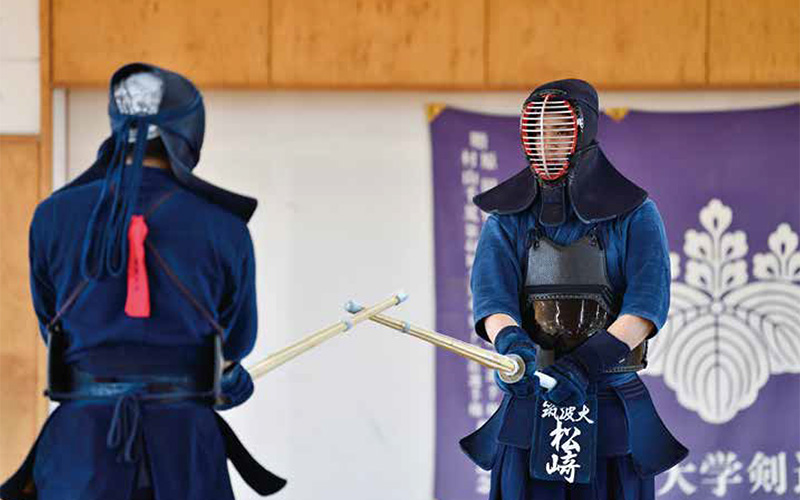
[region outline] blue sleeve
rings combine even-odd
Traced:
[[[56,291],[51,279],[47,264],[48,246],[47,236],[52,228],[48,217],[49,209],[47,205],[40,203],[34,214],[29,233],[29,252],[30,282],[33,305],[39,324],[40,332],[46,343],[47,339],[47,326],[56,314]]]
[[[239,246],[237,255],[232,256],[232,261],[230,265],[231,275],[227,277],[225,291],[219,312],[220,324],[225,330],[226,334],[223,345],[223,353],[226,360],[239,361],[252,351],[255,342],[257,333],[257,308],[255,282],[255,262],[253,244],[249,233],[245,225],[243,240]]]
[[[493,215],[488,218],[482,229],[476,253],[471,280],[471,286],[473,297],[473,311],[476,332],[483,339],[489,341],[484,324],[485,319],[494,314],[505,314],[511,317],[521,326],[521,318],[519,300],[522,278],[522,270],[517,253],[518,236],[508,216],[503,216],[505,225],[499,217]]]
[[[620,314],[630,314],[649,320],[655,325],[656,329],[649,337],[653,337],[666,321],[669,308],[671,283],[669,250],[664,225],[655,203],[649,199],[630,216],[627,234],[624,270],[626,282],[626,287]]]

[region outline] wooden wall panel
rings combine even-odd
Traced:
[[[104,0],[40,0],[52,10],[48,35],[52,32],[52,85],[66,87],[105,86],[112,71],[127,61],[145,60],[180,71],[205,88],[287,88],[487,89],[528,88],[546,80],[578,75],[605,89],[673,89],[733,87],[783,87],[800,85],[800,3],[796,0],[610,0],[586,2],[577,0],[244,0],[227,4],[212,0],[145,0],[121,3]]]
[[[757,86],[800,85],[800,0],[710,0],[709,51],[709,84],[717,86]]]
[[[503,0],[489,2],[488,19],[488,85],[492,87],[531,87],[550,80],[568,77],[580,77],[602,88],[654,88],[697,87],[705,83],[706,2],[694,0],[610,0],[587,2],[580,0]]]
[[[52,0],[52,51],[53,79],[56,86],[105,86],[112,72],[124,63],[138,61],[151,62],[180,72],[204,87],[264,87],[269,82],[269,0],[238,0],[234,2],[221,2],[217,0],[147,0],[128,2],[101,0]]]
[[[40,426],[39,419],[47,405],[42,393],[44,386],[37,365],[44,356],[44,350],[32,306],[28,278],[28,227],[38,200],[39,178],[39,140],[35,137],[18,137],[0,136],[0,247],[0,478],[5,478],[20,465],[28,449],[33,443]]]
[[[273,83],[280,87],[449,87],[480,87],[484,81],[484,0],[273,0],[273,22],[272,55]]]

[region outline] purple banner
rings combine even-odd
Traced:
[[[648,190],[663,216],[670,243],[673,281],[669,321],[650,345],[650,366],[642,375],[666,424],[692,452],[683,463],[657,478],[657,497],[665,499],[767,499],[800,497],[800,253],[797,234],[800,227],[800,105],[761,110],[695,113],[617,112],[601,116],[599,141],[616,168]],[[437,330],[486,347],[472,329],[469,277],[484,215],[471,202],[472,197],[516,173],[525,165],[518,132],[518,117],[488,115],[446,108],[431,121],[435,207]],[[437,407],[436,496],[437,500],[484,500],[489,490],[489,473],[476,468],[459,449],[458,440],[484,422],[497,409],[501,396],[489,370],[440,349],[437,353]]]

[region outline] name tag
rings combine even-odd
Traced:
[[[557,406],[539,397],[537,403],[533,446],[531,452],[531,474],[535,479],[583,484],[591,482],[595,467],[596,447],[596,426],[597,404],[596,396],[591,396],[582,407],[570,406]]]

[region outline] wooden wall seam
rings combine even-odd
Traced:
[[[490,7],[489,2],[492,0],[484,0],[483,9],[484,13],[483,46],[483,59],[482,78],[483,86],[486,87],[489,85],[490,61],[490,38],[489,34],[490,14]]]
[[[711,41],[710,35],[711,31],[711,0],[704,0],[706,13],[705,26],[705,39],[704,62],[704,73],[705,71],[704,80],[706,86],[710,85],[710,52],[709,48]]]
[[[273,9],[274,0],[267,0],[268,6],[268,34],[267,32],[269,49],[267,52],[267,87],[271,86],[274,82],[273,59],[274,50],[273,49],[275,45],[274,32],[274,7]]]

